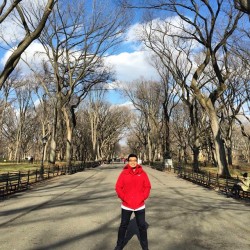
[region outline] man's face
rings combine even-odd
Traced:
[[[136,167],[137,163],[137,158],[135,157],[130,157],[128,163],[129,161],[129,165],[133,168]]]

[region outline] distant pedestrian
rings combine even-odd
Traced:
[[[151,185],[147,173],[143,170],[142,166],[137,163],[138,157],[134,154],[130,154],[128,157],[128,163],[120,174],[117,180],[115,188],[118,196],[122,200],[121,211],[121,221],[120,226],[118,231],[118,235],[117,244],[115,250],[122,250],[124,246],[124,242],[125,236],[130,219],[133,212],[134,212],[136,220],[140,235],[140,242],[143,250],[148,250],[147,227],[145,219],[145,201],[149,196]]]
[[[28,160],[30,164],[33,164],[33,159],[34,161],[33,156],[28,156]]]

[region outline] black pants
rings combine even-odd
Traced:
[[[148,249],[147,228],[145,218],[145,209],[141,209],[143,210],[134,211],[137,225],[139,230],[140,236],[140,242],[143,250],[148,250]],[[119,228],[118,235],[117,245],[118,249],[122,249],[123,247],[125,237],[128,225],[129,224],[131,215],[134,212],[128,210],[122,209],[121,214],[121,223]]]

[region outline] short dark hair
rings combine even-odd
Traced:
[[[246,171],[243,175],[243,177],[248,177],[248,173]]]
[[[135,154],[129,154],[128,158],[127,159],[129,162],[129,158],[134,157],[137,159],[138,159],[137,155]]]

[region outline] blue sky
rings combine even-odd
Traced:
[[[127,40],[120,44],[120,46],[115,55],[111,55],[107,60],[109,64],[111,64],[116,73],[116,81],[123,84],[133,81],[142,77],[146,79],[156,79],[156,73],[152,67],[148,62],[148,58],[144,50],[143,52],[140,47],[133,37],[134,24],[139,21],[140,13],[139,11],[136,11],[135,19],[132,25],[128,28],[127,33]],[[121,96],[120,92],[113,89],[108,91],[107,98],[111,103],[116,104],[122,104],[128,101],[128,100]],[[26,49],[24,57],[30,62],[34,65],[36,63],[31,60],[35,51],[43,51],[42,47],[37,43],[39,42],[35,41]],[[14,25],[6,22],[4,25],[6,27],[1,26],[0,35],[2,31],[6,35],[8,39],[16,39],[13,35],[13,30],[18,30],[18,28],[12,26]],[[0,42],[0,67],[2,68],[10,53],[7,49],[9,47],[1,48],[5,44]],[[24,63],[20,62],[19,65],[22,69],[22,72],[28,72],[28,67]],[[32,1],[30,0],[24,0],[22,3]],[[17,32],[16,36],[20,36],[21,32]]]
[[[141,48],[134,47],[133,42],[125,42],[119,46],[121,46],[123,52],[112,55],[107,58],[108,65],[112,65],[115,72],[115,78],[117,82],[124,84],[128,83],[141,78],[142,77],[149,80],[156,79],[157,75],[153,67],[149,64],[148,60],[148,56],[146,52],[139,49]],[[110,89],[107,94],[107,98],[111,103],[116,104],[121,104],[128,101],[128,100],[121,96],[119,92],[115,89]],[[31,62],[34,68],[35,63],[31,58],[33,57],[34,51],[43,51],[42,47],[37,42],[33,42],[25,51],[24,57],[28,58],[28,61]],[[4,50],[0,49],[0,58],[1,68],[8,57],[9,51]],[[29,70],[27,66],[22,62],[20,61],[19,65],[22,69],[22,72],[28,72]]]

